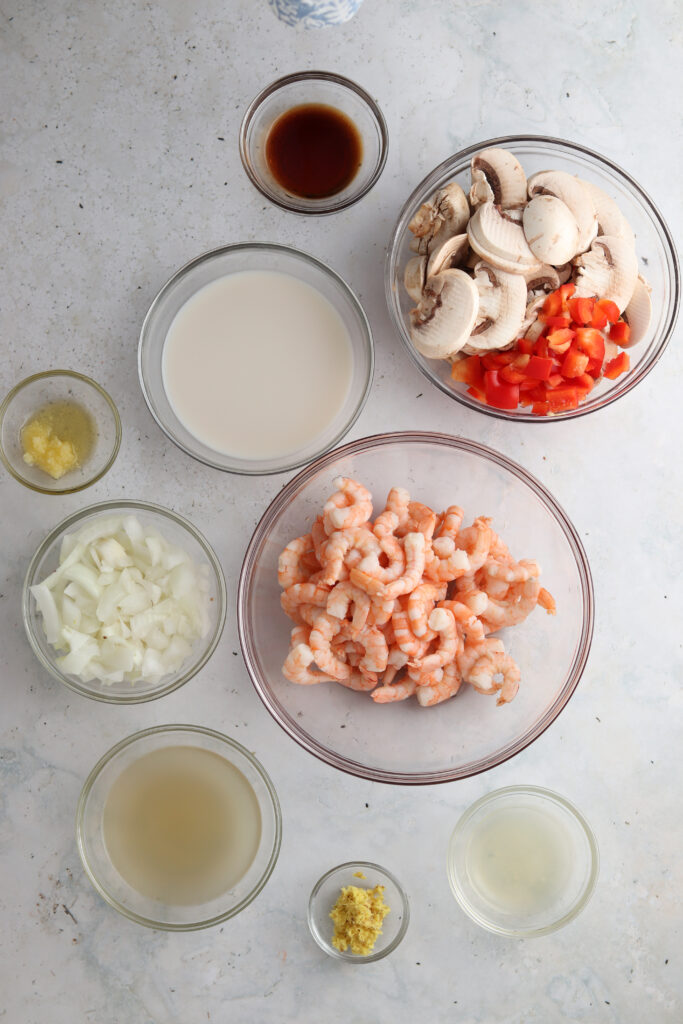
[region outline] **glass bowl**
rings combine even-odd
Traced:
[[[74,371],[66,370],[53,370],[35,374],[23,380],[8,393],[0,406],[0,457],[8,470],[16,480],[33,490],[46,494],[67,494],[81,490],[93,484],[107,473],[116,459],[121,444],[121,424],[118,410],[108,393],[92,379]],[[96,428],[93,449],[83,464],[67,472],[59,479],[52,479],[45,471],[24,462],[21,440],[22,428],[35,413],[46,405],[63,401],[73,402],[84,408],[91,416]]]
[[[32,558],[23,584],[22,611],[24,626],[34,652],[45,669],[55,678],[73,690],[85,696],[108,703],[129,704],[145,702],[165,695],[185,684],[206,664],[218,644],[226,618],[226,588],[222,569],[215,553],[204,537],[190,522],[171,510],[144,501],[128,500],[112,500],[89,506],[71,515],[58,524],[43,541]],[[206,637],[195,641],[191,654],[176,672],[164,676],[158,683],[150,684],[141,680],[133,684],[125,682],[106,684],[95,681],[84,682],[74,675],[64,673],[55,662],[60,653],[47,642],[42,621],[29,587],[41,581],[58,566],[62,538],[101,516],[134,514],[146,525],[153,527],[169,541],[183,548],[196,563],[209,564],[210,627]]]
[[[670,231],[656,206],[635,180],[608,159],[582,146],[558,139],[526,135],[501,137],[479,142],[450,157],[433,170],[416,188],[401,211],[392,237],[385,267],[385,291],[389,311],[400,338],[410,357],[422,374],[443,392],[463,404],[497,418],[526,422],[546,422],[582,416],[608,405],[627,393],[650,372],[663,353],[675,325],[680,301],[680,276],[677,254]],[[470,184],[470,160],[476,153],[488,147],[502,147],[511,151],[520,161],[527,175],[546,169],[563,170],[596,184],[616,201],[635,233],[639,270],[652,286],[653,315],[646,336],[628,351],[632,369],[613,381],[604,378],[577,408],[545,416],[534,415],[524,407],[506,411],[488,406],[467,394],[466,385],[451,380],[451,362],[425,358],[415,349],[410,338],[408,312],[414,305],[403,285],[404,268],[411,255],[408,242],[413,237],[407,226],[417,209],[445,184],[455,180],[468,192]]]
[[[247,475],[256,475],[289,471],[307,463],[339,442],[355,422],[367,399],[372,382],[374,366],[374,350],[371,330],[362,306],[348,286],[334,271],[310,255],[287,246],[265,243],[243,243],[228,246],[202,254],[184,266],[165,284],[151,305],[141,329],[138,357],[139,378],[144,396],[151,413],[164,433],[180,448],[197,460],[217,469]],[[162,369],[163,350],[168,330],[176,314],[188,299],[204,286],[227,275],[250,270],[277,272],[289,275],[313,287],[330,302],[342,319],[350,339],[352,351],[351,383],[345,400],[338,413],[322,433],[298,450],[269,458],[251,459],[220,453],[196,438],[177,417],[165,392]]]
[[[324,456],[296,476],[280,491],[259,522],[245,555],[238,590],[238,627],[245,665],[266,708],[290,737],[326,763],[360,777],[388,783],[429,784],[464,778],[494,767],[528,746],[554,721],[576,688],[587,659],[593,631],[593,587],[584,548],[567,515],[541,483],[514,462],[477,442],[436,433],[404,432],[365,437]],[[433,708],[423,708],[413,699],[386,705],[375,704],[368,695],[330,684],[300,686],[286,681],[280,670],[289,648],[291,622],[281,610],[277,571],[278,555],[291,540],[306,533],[334,488],[333,481],[339,475],[358,479],[372,491],[378,512],[391,486],[406,486],[413,498],[439,510],[456,502],[465,509],[466,523],[478,515],[493,516],[493,526],[517,558],[536,558],[542,567],[541,581],[557,600],[557,616],[549,616],[537,610],[525,623],[501,634],[507,649],[521,668],[522,680],[517,698],[503,707],[467,686],[455,698]]]
[[[240,744],[219,732],[193,725],[167,725],[141,731],[121,741],[107,752],[94,767],[83,786],[77,807],[76,832],[79,853],[88,878],[101,896],[120,913],[139,924],[168,931],[187,931],[210,927],[236,915],[252,902],[265,886],[275,866],[280,851],[282,824],[278,797],[269,776],[258,760]],[[213,899],[201,904],[167,904],[141,894],[122,877],[110,859],[103,835],[103,813],[110,788],[125,768],[144,755],[171,746],[190,746],[219,755],[240,771],[255,792],[261,816],[261,833],[257,853],[250,867],[234,887]]]
[[[320,215],[338,212],[354,204],[369,192],[378,180],[386,163],[388,148],[388,134],[385,120],[377,104],[361,87],[348,78],[322,71],[308,71],[285,76],[272,83],[259,93],[249,106],[242,121],[239,140],[240,154],[245,171],[253,184],[271,202],[291,212]],[[331,196],[311,199],[289,194],[274,178],[268,167],[265,156],[266,140],[271,127],[280,116],[291,108],[303,104],[320,104],[335,108],[348,116],[355,125],[361,137],[363,149],[361,167],[345,188]]]
[[[333,958],[355,964],[371,963],[383,958],[395,950],[405,936],[409,922],[409,908],[408,897],[397,878],[385,868],[370,862],[359,861],[345,863],[330,870],[319,879],[311,892],[308,908],[308,923],[313,938],[323,951]],[[370,889],[378,885],[384,886],[384,901],[390,909],[382,924],[382,932],[377,939],[372,952],[366,955],[351,953],[348,948],[342,952],[332,944],[334,925],[329,916],[340,894],[342,888],[350,885]]]
[[[557,793],[535,786],[515,786],[497,790],[486,795],[471,806],[458,821],[449,845],[447,863],[448,879],[454,896],[461,907],[477,924],[495,933],[518,937],[532,937],[550,933],[566,925],[577,916],[590,900],[596,885],[599,868],[599,854],[596,839],[586,820],[572,804]],[[528,828],[544,819],[553,821],[555,845],[552,850],[549,832],[541,841],[531,833],[515,832],[493,836],[491,832],[494,815],[498,815],[499,827],[514,827],[514,822],[526,821]],[[509,884],[507,905],[491,885],[490,876],[481,870],[481,855],[496,861],[499,850],[508,862],[503,876],[499,875],[497,881]],[[535,879],[531,891],[522,892],[519,875],[509,858],[515,854],[524,858],[525,864],[536,859]],[[545,884],[549,891],[541,891]]]

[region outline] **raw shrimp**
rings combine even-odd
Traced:
[[[427,675],[437,669],[442,668],[454,659],[459,648],[464,647],[457,632],[455,619],[452,612],[448,608],[440,607],[433,610],[428,621],[429,628],[439,635],[439,645],[436,651],[421,658],[414,658],[410,665],[419,669],[421,675]]]
[[[504,704],[512,700],[518,691],[521,673],[519,667],[509,655],[500,652],[495,654],[488,654],[477,660],[469,671],[466,681],[481,693],[491,694],[499,691],[497,704]],[[498,676],[503,677],[501,682],[495,681]]]
[[[425,536],[417,531],[406,535],[404,541],[404,547],[406,559],[406,569],[404,575],[388,584],[384,584],[375,578],[359,569],[351,569],[351,580],[360,586],[373,596],[379,596],[385,599],[394,599],[404,594],[410,593],[420,582],[424,571],[425,559]]]
[[[334,480],[334,484],[337,489],[324,506],[323,515],[323,520],[326,532],[330,534],[338,530],[359,526],[369,520],[372,515],[372,495],[362,484],[350,478],[339,477]]]
[[[408,599],[404,598],[397,600],[392,617],[392,624],[396,643],[401,651],[411,657],[418,656],[424,641],[434,639],[436,634],[429,631],[420,639],[414,634],[408,613],[407,605]]]
[[[315,554],[310,533],[292,540],[280,554],[278,561],[278,583],[283,588],[287,588],[295,584],[305,582],[312,573],[301,564],[306,555]]]
[[[301,605],[305,604],[318,606],[322,608],[326,606],[329,596],[329,588],[309,582],[294,584],[282,592],[280,600],[283,609],[290,618],[296,619]]]
[[[324,612],[320,612],[316,618],[309,639],[310,648],[320,669],[337,680],[347,679],[351,673],[351,667],[334,654],[331,648],[331,641],[341,629],[341,623]]]
[[[375,556],[379,559],[380,549],[379,541],[370,530],[358,527],[336,531],[330,535],[326,547],[323,564],[322,582],[331,586],[340,580],[349,553],[353,550],[360,552],[361,557]]]
[[[462,684],[462,678],[459,674],[455,660],[444,667],[441,681],[419,686],[416,691],[416,696],[420,705],[424,707],[430,707],[442,702],[457,694]]]
[[[394,513],[397,517],[397,529],[403,529],[409,517],[409,512],[410,494],[405,488],[392,488],[387,497],[385,510]]]
[[[408,506],[408,517],[399,527],[396,534],[404,537],[411,533],[416,532],[422,533],[427,541],[431,540],[437,525],[437,517],[432,509],[420,502],[414,501],[409,501]]]
[[[450,582],[472,571],[470,559],[466,551],[457,547],[454,539],[449,536],[440,536],[433,540],[426,559],[425,574],[429,579],[438,582]]]
[[[415,681],[409,678],[405,678],[396,683],[376,688],[371,694],[372,699],[377,703],[381,704],[405,700],[415,694],[417,687]]]
[[[332,616],[341,620],[345,620],[351,605],[353,604],[353,616],[351,622],[351,634],[358,634],[365,627],[370,609],[371,601],[369,595],[348,581],[338,583],[328,594],[326,601],[326,611]]]
[[[482,624],[478,618],[467,605],[455,600],[440,601],[437,607],[446,609],[452,613],[459,631],[463,638],[464,643],[470,643],[479,641],[484,639],[485,632]]]
[[[408,597],[407,604],[407,611],[413,633],[417,637],[423,637],[428,629],[428,619],[437,602],[443,600],[446,595],[446,585],[439,586],[429,583],[422,583],[416,587]]]
[[[510,585],[506,598],[501,602],[490,598],[485,610],[480,617],[489,632],[493,632],[499,629],[512,626],[523,622],[536,606],[541,588],[537,580],[529,578],[526,582]]]
[[[357,642],[363,646],[365,653],[359,664],[360,671],[370,673],[381,673],[387,668],[388,648],[384,635],[378,627],[367,627],[357,636]]]
[[[470,566],[469,571],[475,571],[483,566],[489,553],[493,532],[490,527],[490,519],[483,517],[478,517],[470,527],[460,530],[455,540],[456,547],[465,551],[468,555]]]
[[[537,562],[528,560],[523,560],[517,563],[513,562],[506,562],[488,559],[482,568],[482,572],[485,576],[495,580],[499,580],[509,584],[524,582],[531,579],[536,579],[540,574],[540,569]],[[483,589],[488,592],[488,588],[484,585]]]

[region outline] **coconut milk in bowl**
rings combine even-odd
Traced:
[[[229,247],[203,255],[178,272],[156,297],[142,328],[139,353],[140,379],[149,408],[166,434],[185,451],[213,467],[240,473],[255,474],[292,470],[336,444],[355,421],[369,392],[374,360],[372,338],[365,314],[350,289],[334,272],[308,255],[283,246],[252,244]]]

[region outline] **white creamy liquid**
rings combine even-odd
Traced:
[[[203,287],[182,306],[171,323],[164,346],[162,364],[164,388],[175,414],[190,433],[217,452],[250,459],[272,458],[296,451],[320,435],[339,413],[347,396],[351,382],[352,354],[350,337],[339,313],[317,289],[287,274],[269,271],[245,271],[225,276]]]
[[[477,826],[469,842],[466,867],[470,882],[484,900],[497,911],[515,915],[534,916],[562,903],[572,877],[573,836],[557,812],[529,807],[495,808]]]

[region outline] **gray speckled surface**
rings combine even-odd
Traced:
[[[455,406],[418,376],[392,334],[381,287],[384,249],[404,197],[430,168],[456,149],[479,139],[521,131],[561,135],[604,152],[644,184],[680,239],[683,220],[676,168],[683,157],[680,115],[682,36],[680,5],[579,0],[573,4],[367,0],[348,24],[319,32],[288,28],[254,0],[91,3],[4,0],[0,17],[0,193],[3,229],[0,281],[1,391],[32,371],[60,365],[84,369],[110,390],[121,410],[125,438],[114,470],[91,490],[65,499],[30,494],[4,474],[0,479],[3,536],[0,611],[2,650],[0,837],[0,1019],[10,1024],[260,1022],[456,1021],[465,1024],[552,1024],[565,1021],[674,1024],[682,1019],[680,804],[681,595],[675,569],[681,540],[681,327],[659,366],[632,394],[600,414],[546,429],[501,423]],[[351,437],[389,428],[431,428],[472,436],[519,460],[548,485],[576,523],[591,561],[596,589],[597,633],[585,677],[563,715],[529,750],[487,775],[443,787],[404,791],[348,778],[312,759],[287,739],[259,704],[239,657],[234,612],[236,578],[250,530],[284,478],[240,479],[202,468],[166,442],[147,412],[137,384],[136,341],[142,318],[159,285],[187,258],[222,243],[251,238],[293,243],[330,262],[361,296],[376,335],[377,367],[373,394]],[[120,918],[97,897],[82,873],[73,836],[73,815],[81,783],[103,750],[138,727],[179,720],[212,723],[255,749],[276,782],[284,810],[284,844],[273,878],[254,905],[221,928],[187,935],[154,934]],[[24,639],[19,612],[20,581],[36,544],[59,518],[88,502],[123,495],[160,501],[191,517],[217,548],[232,598],[224,638],[208,667],[185,688],[156,703],[121,709],[79,699],[44,676]],[[463,916],[450,896],[443,867],[447,839],[460,812],[484,791],[518,781],[557,788],[582,808],[598,833],[602,874],[591,906],[569,928],[545,939],[516,942],[486,934]],[[268,205],[246,182],[235,144],[242,111],[261,86],[284,72],[315,66],[347,73],[375,94],[388,121],[392,144],[385,174],[368,198],[342,215],[320,220],[295,218]],[[360,970],[327,960],[308,935],[304,915],[310,887],[328,866],[354,856],[385,862],[402,879],[412,900],[412,923],[402,947],[386,961]]]

